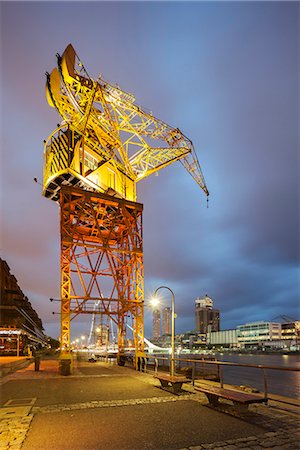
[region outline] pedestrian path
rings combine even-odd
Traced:
[[[13,374],[7,376],[2,385],[3,400],[0,418],[0,450],[8,449],[21,450],[63,450],[108,449],[114,450],[171,449],[181,449],[198,450],[206,448],[235,449],[243,448],[256,449],[297,449],[300,435],[299,424],[299,416],[293,408],[286,410],[273,402],[271,406],[259,405],[250,406],[248,414],[237,413],[227,402],[222,402],[218,410],[208,406],[206,398],[203,394],[194,392],[192,385],[185,385],[185,395],[175,396],[160,389],[158,381],[150,374],[136,372],[130,368],[103,363],[78,362],[75,366],[73,376],[63,377],[58,374],[58,362],[53,360],[41,361],[41,372],[35,372],[33,364]]]

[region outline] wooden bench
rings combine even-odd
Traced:
[[[194,389],[203,393],[207,396],[208,400],[211,405],[216,406],[219,404],[219,398],[223,398],[232,401],[235,407],[240,411],[247,411],[249,404],[266,402],[266,399],[258,395],[236,391],[231,389],[207,385],[203,385],[199,386],[195,386]]]
[[[162,374],[158,374],[154,375],[154,378],[159,379],[161,384],[161,388],[168,391],[178,395],[182,390],[181,388],[183,383],[190,382],[185,376],[178,376],[176,375],[172,376],[169,374],[160,373]]]

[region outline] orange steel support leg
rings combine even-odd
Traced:
[[[118,360],[120,364],[124,364],[124,358],[126,327],[127,320],[131,317],[134,333],[134,341],[136,352],[136,359],[144,354],[144,321],[143,312],[144,290],[143,264],[142,213],[143,205],[103,194],[89,192],[81,189],[63,186],[60,195],[61,217],[61,348],[63,352],[68,352],[70,348],[70,323],[78,314],[91,314],[95,312],[94,307],[95,300],[99,303],[99,313],[109,316],[116,323],[118,330]]]
[[[68,224],[68,219],[70,216],[70,210],[69,212],[70,205],[67,201],[61,204],[61,334],[60,347],[61,353],[66,353],[70,352],[70,303],[71,283],[70,264],[70,260],[72,241]]]

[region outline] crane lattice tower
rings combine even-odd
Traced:
[[[57,53],[57,65],[47,77],[46,94],[49,105],[56,108],[62,119],[61,123],[45,141],[43,195],[60,204],[61,262],[61,353],[70,352],[70,325],[72,320],[80,314],[95,314],[94,303],[98,303],[97,313],[108,315],[118,326],[118,345],[119,363],[123,362],[127,318],[132,317],[136,358],[144,353],[144,330],[143,307],[144,295],[142,205],[136,201],[136,183],[178,160],[195,180],[208,197],[208,192],[192,142],[177,129],[171,127],[134,103],[135,97],[100,77],[96,80],[92,79],[70,43],[61,57]]]

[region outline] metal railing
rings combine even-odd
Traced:
[[[270,398],[269,393],[267,370],[272,370],[292,372],[300,372],[300,368],[265,365],[246,364],[242,363],[226,362],[201,358],[202,359],[192,359],[176,357],[174,362],[178,363],[177,370],[183,367],[191,369],[189,375],[188,375],[191,380],[193,387],[195,384],[195,380],[199,378],[199,373],[205,379],[210,379],[219,383],[222,389],[224,385],[224,375],[223,368],[230,366],[237,367],[256,369],[261,371],[263,383],[263,394],[266,404]],[[170,370],[171,359],[168,357],[147,355],[145,359],[145,372],[149,371],[150,366],[154,372],[157,373],[159,369],[160,362],[162,363],[160,368],[164,371]],[[217,368],[213,371],[206,370],[206,366]],[[167,365],[163,364],[167,361]]]
[[[237,362],[226,362],[202,358],[200,359],[192,359],[179,357],[175,357],[176,371],[183,373],[185,368],[187,377],[191,380],[193,386],[195,385],[195,381],[201,379],[218,382],[223,389],[224,384],[224,373],[223,369],[226,367],[234,367],[255,369],[261,372],[263,384],[263,397],[266,404],[270,398],[268,378],[267,373],[268,370],[273,370],[289,372],[300,372],[300,368],[292,367],[286,367],[269,365],[236,363]],[[171,356],[147,355],[140,363],[140,370],[149,373],[156,373],[159,371],[170,372]],[[96,355],[97,360],[109,363],[116,364],[116,355],[106,354]],[[127,355],[126,365],[131,365],[133,368],[135,359],[132,355]],[[285,403],[284,399],[276,398],[276,400]],[[207,370],[207,366],[216,369],[214,370]]]

